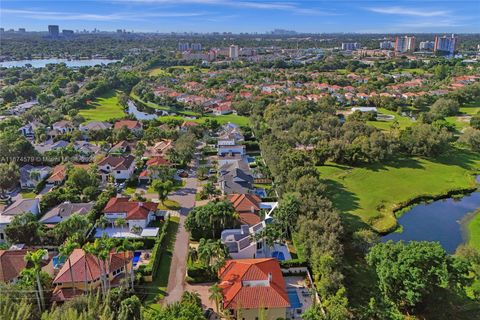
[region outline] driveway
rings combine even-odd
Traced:
[[[185,179],[186,183],[185,186],[173,192],[168,197],[181,205],[180,214],[180,221],[175,243],[168,282],[167,291],[167,295],[164,300],[164,303],[170,304],[181,300],[181,297],[185,289],[185,279],[187,263],[188,253],[189,234],[184,225],[185,220],[188,213],[195,205],[195,196],[197,185],[197,179],[195,175],[196,167],[195,164],[189,173],[189,177]]]

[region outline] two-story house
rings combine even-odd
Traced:
[[[130,197],[115,197],[110,199],[106,206],[102,211],[105,217],[109,222],[112,228],[111,232],[115,232],[115,227],[117,227],[115,221],[119,219],[125,219],[129,232],[133,232],[135,229],[142,230],[146,229],[150,223],[160,217],[160,214],[158,208],[158,204],[153,202],[148,202],[130,201]],[[99,230],[98,235],[102,234],[102,230]],[[121,226],[117,229],[123,229]]]
[[[219,176],[218,180],[220,185],[220,188],[223,194],[233,194],[231,193],[245,194],[250,193],[253,188],[253,182],[254,178],[252,173],[248,165],[245,161],[241,160],[236,161],[227,163],[223,165],[219,168]]]
[[[107,282],[109,287],[116,287],[121,284],[121,280],[128,277],[132,267],[132,253],[128,252],[110,253],[105,264],[95,256],[88,254],[82,249],[75,249],[68,258],[69,263],[64,263],[53,281],[54,288],[51,300],[61,302],[70,300],[75,297],[100,288],[103,279]]]
[[[222,290],[222,309],[229,313],[236,319],[255,320],[261,317],[268,320],[287,319],[287,310],[290,306],[290,303],[284,279],[278,261],[274,259],[245,259],[243,260],[229,260],[219,272],[220,281],[219,286]]]
[[[117,156],[109,155],[98,162],[98,168],[102,176],[102,181],[107,181],[107,175],[111,175],[115,180],[119,180],[121,181],[129,179],[133,173],[135,168],[135,159],[133,155],[121,156]]]
[[[143,129],[143,125],[140,121],[134,120],[120,120],[114,123],[114,130],[119,130],[125,127],[134,133],[140,133]]]

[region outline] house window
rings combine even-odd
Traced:
[[[117,174],[120,174],[121,172],[122,171],[117,171]]]
[[[5,238],[3,233],[0,233],[0,240],[4,240],[4,238]]]

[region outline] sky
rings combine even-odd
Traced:
[[[49,24],[58,24],[60,29],[87,30],[97,29],[111,31],[118,29],[140,32],[257,32],[261,33],[278,28],[303,32],[321,33],[338,32],[379,33],[414,33],[426,32],[431,33],[480,33],[480,0],[415,0],[375,0],[371,1],[355,0],[278,0],[274,1],[262,0],[89,0],[59,0],[53,1],[35,0],[0,0],[0,26],[6,29],[23,27],[31,31],[46,31]]]

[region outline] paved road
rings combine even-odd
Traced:
[[[180,222],[173,253],[168,283],[167,292],[168,294],[164,300],[164,303],[170,304],[181,300],[181,297],[185,289],[185,279],[188,253],[189,233],[185,230],[184,223],[189,211],[194,207],[195,201],[195,196],[197,185],[197,180],[194,175],[190,175],[190,177],[186,179],[186,183],[184,187],[170,194],[169,198],[180,203],[182,207],[180,211]],[[190,172],[195,172],[195,168]]]

